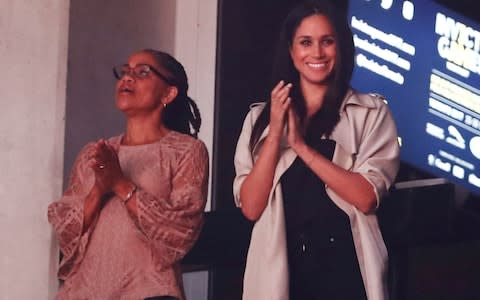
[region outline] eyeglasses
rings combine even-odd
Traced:
[[[146,64],[142,64],[136,65],[133,69],[127,65],[124,64],[113,67],[113,73],[116,79],[119,80],[128,74],[128,75],[132,76],[136,79],[143,79],[148,77],[150,73],[153,73],[170,85],[174,85],[173,80],[168,78],[150,65]]]

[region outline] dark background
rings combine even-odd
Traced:
[[[299,1],[291,0],[219,0],[218,18],[218,36],[215,108],[215,133],[212,178],[212,211],[208,213],[206,223],[199,240],[185,261],[186,265],[209,270],[209,300],[227,300],[241,299],[242,278],[252,223],[246,220],[234,205],[232,190],[234,171],[233,159],[236,143],[250,103],[266,100],[270,92],[270,74],[273,51],[281,22],[291,7]],[[391,300],[416,299],[475,299],[480,293],[480,288],[477,282],[480,277],[480,213],[480,199],[479,195],[467,194],[465,203],[460,209],[455,206],[455,199],[458,195],[457,188],[451,183],[394,191],[383,203],[378,212],[380,224],[389,250]],[[480,21],[479,4],[473,0],[437,0],[437,2],[474,20]],[[433,179],[432,175],[402,163],[396,182],[421,179]],[[335,0],[336,4],[347,13],[348,0]]]

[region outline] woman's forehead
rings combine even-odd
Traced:
[[[141,64],[146,64],[159,68],[161,68],[161,66],[158,62],[153,56],[153,55],[147,52],[145,52],[139,51],[141,52],[136,52],[132,54],[128,57],[128,61],[127,61],[129,65],[133,66]]]
[[[302,35],[306,34],[311,35],[311,34],[320,35],[334,35],[334,30],[329,18],[325,15],[321,14],[313,14],[302,19],[295,31],[295,35]]]

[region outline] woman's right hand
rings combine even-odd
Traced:
[[[123,176],[119,163],[116,149],[106,141],[101,139],[90,148],[88,155],[88,166],[91,168],[95,175],[95,183],[84,201],[84,219],[82,232],[86,232],[91,225],[101,208],[101,205],[105,195],[112,192],[113,185]]]
[[[282,136],[287,116],[287,112],[290,106],[291,100],[289,96],[290,91],[293,83],[286,84],[282,79],[273,89],[271,93],[270,123],[269,137],[272,138],[278,139]]]
[[[89,164],[95,174],[95,187],[102,195],[112,191],[113,187],[119,180],[123,178],[123,173],[120,167],[116,151],[107,141],[101,139],[95,143],[93,150],[91,154]]]
[[[267,205],[270,192],[273,185],[273,180],[276,168],[280,155],[280,144],[287,119],[287,114],[291,101],[289,95],[292,83],[285,84],[282,79],[273,89],[271,93],[270,119],[268,136],[262,145],[256,161],[241,185],[239,193],[242,212],[249,220],[254,221],[258,220]]]

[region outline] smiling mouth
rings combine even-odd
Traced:
[[[328,63],[307,63],[308,66],[312,68],[317,69],[326,68],[327,64]]]

